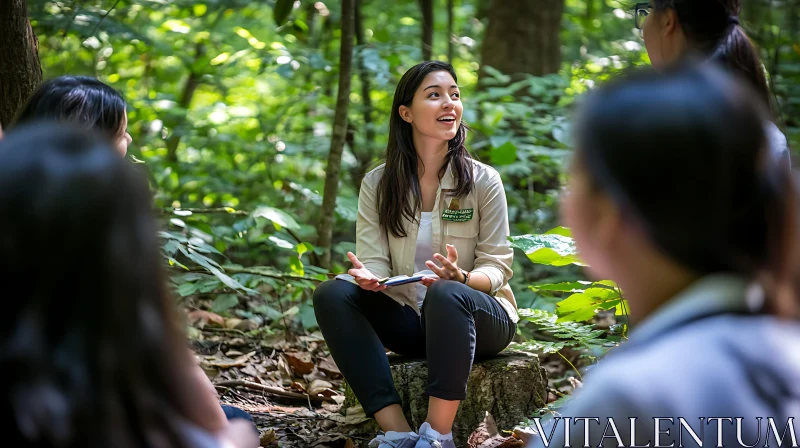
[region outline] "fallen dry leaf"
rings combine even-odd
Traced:
[[[234,318],[230,318],[225,320],[224,324],[225,328],[232,329],[236,328],[242,321],[242,319]]]
[[[249,360],[256,352],[254,351],[244,355],[240,356],[234,359],[228,358],[227,356],[215,357],[212,359],[204,362],[205,365],[215,367],[226,369],[234,367],[242,367],[248,364]]]
[[[320,371],[326,374],[330,378],[340,378],[343,376],[333,360],[329,355],[328,357],[321,360],[318,367]]]
[[[308,393],[305,385],[302,383],[298,381],[294,381],[291,386],[291,388],[299,392],[304,393]]]
[[[289,352],[284,354],[289,365],[296,375],[303,375],[311,373],[315,367],[310,353],[304,352]]]
[[[195,310],[188,313],[187,318],[190,325],[194,325],[201,324],[200,327],[207,325],[213,325],[221,327],[225,326],[225,321],[222,317],[217,314],[211,312],[199,310]]]
[[[368,420],[365,413],[360,405],[359,405],[345,409],[344,415],[340,414],[334,414],[329,417],[330,419],[338,422],[345,425],[357,425],[364,422]]]
[[[268,429],[261,434],[260,439],[260,445],[263,447],[267,446],[273,443],[276,439],[277,438],[274,430],[272,429]]]
[[[311,396],[315,396],[319,394],[325,395],[325,391],[332,391],[333,385],[327,381],[319,380],[315,380],[308,386],[308,392]],[[327,396],[332,396],[332,394]]]

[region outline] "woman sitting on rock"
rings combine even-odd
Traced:
[[[474,359],[494,355],[506,348],[515,336],[517,317],[514,297],[509,287],[513,253],[508,241],[509,231],[506,199],[502,179],[494,169],[471,158],[465,146],[467,127],[462,121],[463,108],[455,72],[449,64],[433,61],[414,66],[404,74],[396,90],[391,113],[386,163],[366,175],[360,190],[356,231],[356,255],[348,253],[354,268],[349,271],[355,283],[335,279],[321,284],[314,293],[315,314],[332,355],[368,416],[373,416],[385,433],[378,436],[370,446],[388,447],[453,447],[452,427],[460,401],[466,398],[467,382]],[[405,419],[393,381],[384,347],[398,354],[428,359],[428,393],[430,397],[427,420],[414,432]],[[384,285],[382,278],[416,273],[426,276],[420,282],[393,286]]]

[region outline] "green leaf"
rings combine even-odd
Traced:
[[[301,305],[299,314],[299,318],[302,325],[306,331],[318,327],[317,321],[313,307],[309,302],[306,302]]]
[[[490,160],[492,165],[506,165],[514,163],[517,159],[517,147],[510,141],[508,141],[498,147],[493,148],[490,153]]]
[[[312,252],[312,254],[314,249],[313,246],[309,243],[307,243],[303,242],[298,244],[296,250],[297,248],[298,257],[302,257],[303,254],[307,252]]]
[[[556,322],[582,322],[590,320],[595,316],[595,308],[585,308],[573,312],[564,316],[560,317]]]
[[[219,314],[239,304],[236,294],[221,294],[214,300],[211,306],[211,310],[215,313]]]
[[[586,295],[593,298],[597,303],[603,302],[611,300],[619,299],[620,297],[618,290],[609,288],[601,287],[593,287],[585,290],[584,293]]]
[[[283,25],[286,21],[289,15],[293,8],[294,0],[277,0],[274,7],[273,12],[273,16],[276,23],[279,26]]]
[[[237,281],[221,271],[218,264],[212,260],[197,253],[192,251],[186,253],[187,257],[208,270],[224,284],[233,289],[246,292],[253,295],[258,295],[258,293],[250,288],[246,288]]]
[[[528,257],[533,263],[554,266],[565,266],[571,264],[582,266],[586,266],[577,256],[574,242],[571,238],[556,234],[546,234],[542,235],[526,235],[510,237],[511,246],[524,251]]]
[[[279,247],[285,249],[294,249],[295,246],[291,243],[287,241],[273,235],[269,237],[269,240],[276,244]]]
[[[559,315],[562,315],[574,312],[580,310],[589,309],[593,315],[597,302],[596,298],[590,296],[582,293],[576,293],[557,303],[557,310]]]
[[[254,218],[263,218],[271,221],[279,226],[293,230],[300,230],[300,226],[292,216],[278,209],[267,206],[260,206],[250,215]]]
[[[560,226],[550,230],[545,233],[545,235],[552,235],[550,234],[560,235],[565,237],[572,238],[571,231],[569,228],[564,227]]]
[[[290,259],[290,267],[293,272],[298,275],[303,276],[305,275],[305,273],[302,261],[296,256],[291,256]]]
[[[184,297],[191,295],[197,292],[199,286],[195,283],[182,283],[178,288],[178,294]]]
[[[529,288],[534,291],[547,291],[570,292],[583,292],[586,287],[592,285],[592,282],[580,281],[574,282],[566,282],[551,284],[533,285]]]

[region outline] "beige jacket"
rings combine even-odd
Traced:
[[[508,242],[509,228],[506,197],[500,175],[492,167],[473,160],[473,170],[475,185],[471,193],[465,197],[453,198],[445,194],[456,187],[452,171],[448,169],[440,182],[433,210],[432,230],[434,250],[446,255],[446,244],[452,244],[458,252],[458,266],[468,271],[484,273],[491,281],[492,293],[514,322],[518,321],[515,298],[508,284],[512,274],[513,250]],[[413,274],[419,224],[406,219],[404,224],[408,237],[397,238],[380,230],[376,192],[386,165],[382,165],[365,175],[360,192],[356,228],[356,254],[365,267],[378,277],[384,277]],[[401,304],[410,306],[420,313],[416,300],[416,291],[414,283],[385,289],[385,293]],[[443,214],[466,219],[472,210],[472,218],[461,222],[442,219]]]

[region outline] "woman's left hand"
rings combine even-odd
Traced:
[[[427,261],[426,264],[439,278],[428,277],[423,279],[422,282],[425,286],[429,286],[435,281],[439,279],[452,280],[462,282],[464,281],[464,276],[457,265],[458,257],[457,251],[453,245],[448,244],[446,247],[448,253],[446,258],[438,253],[434,254],[434,258],[442,264],[442,267],[437,266],[433,261]]]

